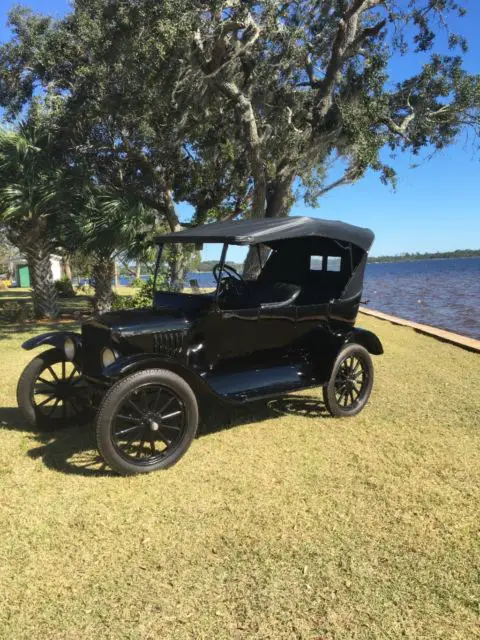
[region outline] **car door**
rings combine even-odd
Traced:
[[[215,318],[211,320],[207,342],[212,361],[218,363],[248,356],[258,350],[259,346],[258,326],[259,308],[227,309],[218,308],[215,314]]]
[[[259,310],[258,323],[257,340],[262,350],[281,350],[286,349],[293,344],[296,338],[296,329],[297,307],[292,304],[287,306],[281,307],[262,305]]]
[[[270,352],[273,361],[276,352],[289,347],[296,338],[296,309],[294,305],[282,308],[270,308],[266,306],[238,309],[218,309],[216,321],[212,322],[209,334],[209,349],[213,362],[234,364],[235,360],[268,360]]]

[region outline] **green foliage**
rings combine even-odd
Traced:
[[[72,298],[76,295],[74,290],[70,279],[64,276],[62,279],[55,281],[54,285],[58,295],[61,298]]]
[[[128,296],[120,295],[114,292],[112,296],[112,310],[118,311],[131,309],[134,308],[133,296]]]
[[[60,208],[59,194],[61,190],[62,172],[58,163],[52,156],[52,135],[46,123],[36,121],[33,115],[27,120],[20,122],[16,128],[0,128],[0,221],[3,225],[10,240],[17,246],[34,242],[47,234],[51,243],[56,236],[57,218]]]
[[[89,284],[78,285],[76,292],[77,290],[77,294],[82,295],[89,296],[89,297],[94,295],[94,291],[93,287]]]
[[[15,300],[7,301],[0,306],[0,318],[9,323],[18,323],[28,321],[34,319],[33,306],[28,302]]]
[[[148,280],[142,282],[138,288],[137,292],[133,300],[135,308],[142,308],[151,307],[153,302],[154,288],[153,286],[154,284],[153,278],[149,278]]]
[[[144,280],[136,281],[134,286],[137,290],[133,296],[125,296],[114,293],[113,297],[112,308],[116,310],[120,310],[142,308],[152,308],[154,289],[154,282],[152,277],[145,281]],[[162,279],[159,277],[159,287],[161,287]]]
[[[54,318],[59,314],[56,292],[52,282],[42,275],[33,278],[33,274],[45,274],[48,269],[49,257],[55,248],[58,241],[59,218],[63,211],[63,202],[60,196],[63,180],[63,169],[54,151],[55,128],[40,104],[36,99],[32,104],[26,119],[17,123],[15,128],[0,128],[0,223],[5,230],[9,241],[17,247],[28,259],[32,281],[34,308],[37,317]]]

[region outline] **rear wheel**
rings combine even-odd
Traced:
[[[373,384],[374,374],[371,356],[363,346],[356,344],[349,344],[342,349],[335,362],[330,380],[323,390],[324,402],[330,414],[336,417],[348,417],[356,415],[364,408],[370,396]]]
[[[74,424],[84,424],[92,417],[92,413],[89,401],[89,393],[88,386],[76,364],[66,360],[64,353],[57,349],[51,349],[36,356],[25,368],[19,380],[17,387],[17,399],[18,405],[29,425],[42,430],[56,429]]]
[[[194,392],[183,378],[168,370],[150,369],[132,374],[116,383],[108,392],[101,403],[97,417],[97,442],[99,451],[107,464],[115,471],[122,475],[129,475],[149,472],[170,467],[182,457],[189,447],[196,433],[198,424],[198,406]]]

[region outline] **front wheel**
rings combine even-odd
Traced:
[[[74,424],[83,424],[89,421],[92,416],[88,386],[76,364],[66,360],[64,353],[60,350],[54,348],[37,355],[27,366],[22,373],[17,386],[17,403],[24,417],[30,426],[43,430],[56,429]]]
[[[323,389],[324,402],[329,413],[336,417],[350,417],[358,414],[365,406],[370,396],[373,384],[374,374],[371,356],[363,346],[356,344],[348,344],[341,351],[335,361],[329,382]]]
[[[196,398],[191,388],[183,378],[168,370],[148,369],[131,374],[113,385],[102,401],[97,416],[97,442],[99,451],[105,461],[113,470],[122,475],[145,473],[169,467],[176,463],[186,452],[196,434],[198,423],[198,406]]]

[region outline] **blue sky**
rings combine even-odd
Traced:
[[[461,248],[480,248],[480,157],[470,140],[461,139],[453,146],[414,169],[410,166],[420,160],[407,154],[398,155],[393,164],[398,173],[398,183],[396,191],[381,184],[377,175],[370,173],[357,184],[333,190],[322,199],[319,208],[312,209],[299,202],[293,207],[292,214],[343,220],[351,223],[370,227],[376,233],[376,240],[372,250],[372,255],[396,254],[408,251],[443,251]],[[452,30],[459,30],[468,38],[470,49],[466,59],[466,66],[470,72],[480,73],[480,40],[477,35],[480,28],[480,4],[475,0],[467,1],[468,17],[452,25]],[[22,3],[38,11],[59,16],[67,10],[70,5],[64,0],[31,0]],[[392,64],[393,76],[408,75],[416,70],[421,62],[418,56],[410,55],[395,60]],[[9,32],[5,25],[8,11],[14,2],[3,0],[0,7],[0,41],[9,39]],[[183,204],[180,209],[184,215],[189,211]]]

